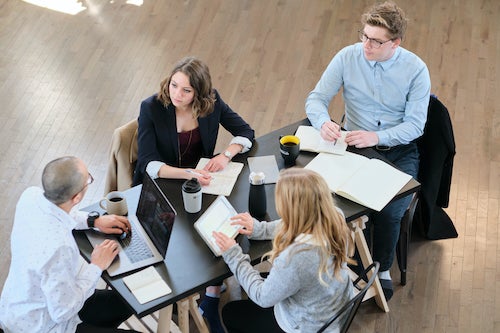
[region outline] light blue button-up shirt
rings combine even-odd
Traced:
[[[426,65],[419,57],[402,47],[398,47],[391,58],[383,62],[369,61],[365,58],[362,43],[358,43],[346,47],[336,54],[328,66],[314,89],[308,96],[305,104],[306,114],[314,127],[320,129],[323,123],[330,120],[328,109],[331,100],[339,91],[343,87],[342,95],[345,103],[345,122],[344,127],[348,130],[363,130],[376,132],[379,139],[379,145],[393,146],[401,144],[407,144],[422,135],[426,120],[431,86],[429,73]]]

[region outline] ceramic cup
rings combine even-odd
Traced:
[[[104,197],[100,200],[99,204],[102,209],[105,209],[108,214],[112,214],[124,216],[128,214],[128,208],[127,203],[125,197],[122,192],[117,191],[113,191],[109,193]]]
[[[293,135],[287,135],[280,137],[279,143],[280,145],[280,153],[283,158],[285,163],[285,167],[293,166],[299,154],[300,150],[300,140],[297,136]]]

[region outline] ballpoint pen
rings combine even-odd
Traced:
[[[190,169],[186,169],[186,172],[194,175],[200,177],[204,177],[206,176],[202,174],[194,171]],[[210,175],[208,176],[212,179],[214,179],[214,176]]]
[[[342,129],[343,124],[345,119],[345,113],[344,113],[339,124],[339,131],[343,130]],[[336,145],[338,139],[335,139],[334,146]]]
[[[205,176],[202,174],[189,169],[187,169],[186,172],[192,174],[196,176],[203,177]]]

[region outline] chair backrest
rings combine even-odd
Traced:
[[[138,124],[137,119],[133,119],[124,125],[116,129],[113,134],[110,150],[110,156],[106,178],[104,194],[117,190],[122,191],[131,187],[132,186],[133,174],[137,160],[138,148],[137,138],[138,132]]]
[[[325,331],[332,323],[339,319],[343,319],[344,320],[340,327],[340,333],[346,332],[349,328],[368,290],[373,284],[378,273],[380,267],[379,263],[375,261],[366,268],[353,283],[354,287],[359,291],[356,295],[339,310],[318,330],[318,333]],[[359,286],[361,281],[362,281],[369,276],[368,281],[361,287]]]

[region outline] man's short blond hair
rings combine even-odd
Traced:
[[[382,27],[388,29],[389,37],[392,40],[399,38],[402,40],[405,34],[407,25],[407,19],[404,11],[393,2],[389,1],[376,4],[369,8],[367,12],[362,15],[361,22],[364,26],[367,24],[371,26]]]

